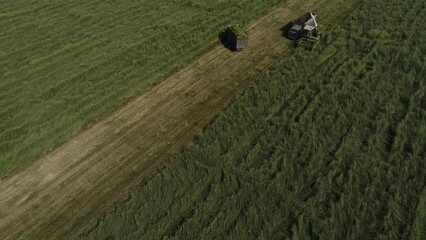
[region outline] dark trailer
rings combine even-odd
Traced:
[[[232,50],[239,51],[243,50],[248,47],[248,34],[238,25],[231,25],[227,27],[226,34],[227,40],[229,45]]]

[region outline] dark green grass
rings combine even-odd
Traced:
[[[420,198],[417,209],[415,224],[414,225],[414,229],[412,237],[413,239],[417,239],[421,240],[422,239],[426,239],[426,188],[425,188]]]
[[[143,0],[105,1],[98,0],[56,1],[40,0],[42,1],[0,1],[0,179],[10,171],[29,163],[80,129],[103,115],[127,99],[139,93],[156,80],[160,79],[204,50],[217,43],[218,32],[234,21],[245,24],[259,17],[281,0],[241,0],[221,1],[193,0],[159,1]]]
[[[425,33],[424,20],[426,16],[425,2],[421,0],[401,1],[370,0],[365,2],[339,27],[335,28],[314,52],[299,51],[279,64],[244,95],[238,99],[206,129],[203,135],[158,175],[133,193],[129,201],[104,218],[84,239],[348,239],[421,239],[424,234],[424,198],[419,200],[426,183],[426,94]]]

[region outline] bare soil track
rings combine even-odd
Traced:
[[[191,142],[221,109],[228,105],[233,98],[244,90],[266,70],[279,60],[292,52],[291,42],[283,38],[281,28],[292,20],[308,10],[317,10],[322,28],[329,28],[344,17],[354,7],[343,0],[290,0],[283,6],[275,9],[266,16],[254,23],[247,29],[250,36],[250,48],[243,52],[234,53],[220,45],[203,55],[183,69],[175,73],[147,92],[124,106],[105,119],[79,134],[26,169],[0,182],[0,239],[30,238],[35,239],[63,239],[74,238],[93,227],[99,218],[113,209],[115,204],[126,199],[134,187],[141,184],[159,171],[175,155],[185,146]]]

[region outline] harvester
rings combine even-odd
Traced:
[[[316,15],[310,12],[308,12],[301,17],[293,21],[293,27],[289,30],[288,35],[290,39],[296,40],[296,47],[303,47],[307,49],[311,50],[315,47],[319,40],[321,36],[321,34],[318,29],[318,25],[316,19]]]

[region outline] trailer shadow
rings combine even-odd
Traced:
[[[220,42],[223,46],[224,47],[230,51],[234,52],[234,48],[233,50],[229,43],[227,39],[226,32],[227,31],[222,31],[218,34],[218,38]]]

